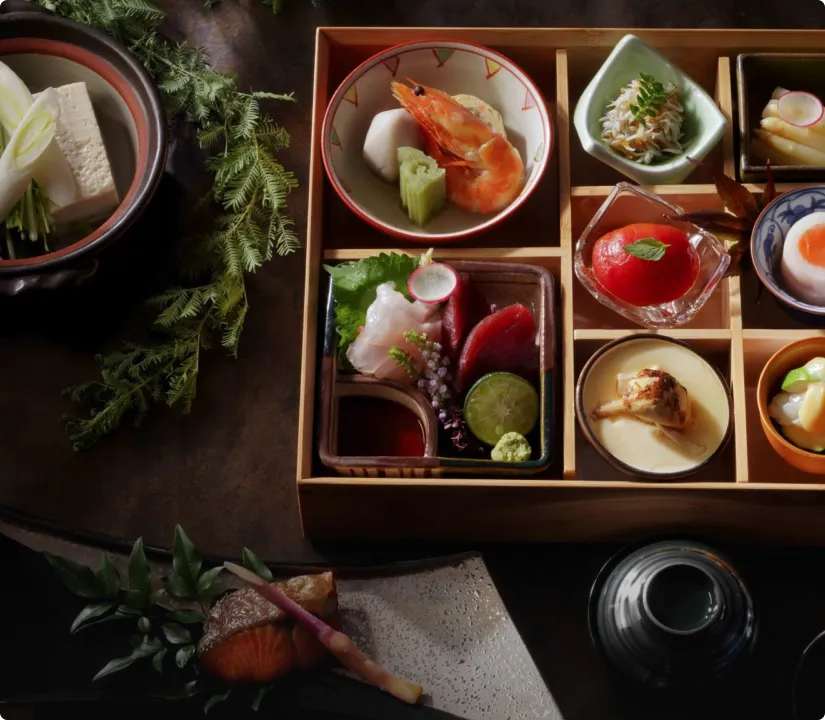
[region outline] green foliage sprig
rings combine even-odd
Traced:
[[[132,638],[130,654],[110,660],[94,677],[96,681],[125,670],[141,660],[149,660],[158,673],[174,673],[180,687],[175,698],[188,698],[214,688],[203,681],[197,655],[197,644],[203,633],[204,622],[211,609],[228,590],[220,581],[222,566],[204,570],[202,556],[180,525],[175,528],[172,558],[172,569],[168,576],[155,583],[141,537],[136,541],[129,557],[127,577],[123,579],[109,554],[102,553],[100,567],[96,570],[66,558],[47,553],[44,556],[68,590],[78,596],[90,601],[74,619],[69,632],[74,634],[93,626],[114,621],[130,621],[136,624],[137,632]],[[250,549],[243,548],[242,565],[270,583],[274,580],[271,571]],[[229,697],[231,690],[221,688],[205,700],[205,712]],[[252,709],[257,711],[272,685],[261,685],[250,700]]]
[[[290,137],[261,107],[262,101],[294,101],[293,95],[240,91],[233,76],[210,67],[203,49],[169,43],[157,33],[165,14],[148,0],[35,0],[52,11],[111,34],[132,51],[157,82],[171,119],[194,124],[201,146],[215,150],[206,167],[213,175],[211,198],[218,208],[212,230],[185,243],[181,271],[187,281],[148,300],[158,314],[153,328],[162,333],[162,339],[147,345],[126,344],[122,349],[96,358],[101,377],[65,391],[82,414],[67,418],[66,429],[75,450],[86,449],[129,419],[137,426],[155,404],[163,403],[189,413],[195,396],[202,352],[218,345],[235,358],[249,307],[246,278],[274,256],[289,254],[301,246],[285,207],[288,195],[298,184],[276,157],[290,143]]]
[[[637,104],[630,104],[630,110],[634,117],[640,122],[644,123],[648,117],[652,118],[656,117],[669,98],[669,94],[666,92],[662,83],[658,81],[652,76],[641,73],[639,82],[640,86],[637,99]]]

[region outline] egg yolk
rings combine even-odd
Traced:
[[[805,231],[799,241],[799,247],[800,253],[804,260],[809,263],[816,266],[825,267],[825,225],[817,225]]]

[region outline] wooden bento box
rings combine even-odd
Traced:
[[[754,270],[724,280],[698,315],[685,327],[657,332],[684,341],[713,361],[731,383],[734,419],[734,436],[722,454],[699,473],[685,480],[650,482],[620,474],[589,445],[578,426],[574,411],[575,384],[580,370],[599,347],[630,333],[649,332],[597,303],[573,275],[573,250],[577,239],[617,183],[627,179],[586,153],[572,129],[572,113],[582,92],[620,39],[630,31],[664,54],[712,95],[728,121],[727,133],[706,160],[735,177],[738,153],[735,63],[738,54],[749,52],[815,52],[825,45],[825,31],[723,30],[318,28],[316,51],[297,475],[300,509],[305,536],[321,540],[560,541],[628,540],[645,534],[687,532],[730,541],[813,544],[825,541],[825,477],[798,472],[779,457],[765,440],[756,406],[756,385],[765,363],[774,352],[795,339],[823,333],[791,319],[769,293],[760,293]],[[399,244],[355,216],[336,195],[325,174],[321,156],[321,126],[330,97],[349,72],[378,51],[408,41],[446,39],[476,43],[497,50],[519,65],[539,87],[549,106],[555,130],[553,157],[539,188],[512,217],[468,243],[436,246],[434,258],[446,261],[487,261],[536,265],[549,269],[555,284],[558,391],[552,416],[554,445],[550,467],[530,477],[484,476],[484,472],[456,477],[386,477],[367,472],[363,477],[338,475],[319,460],[320,398],[328,282],[321,264],[360,259],[382,251],[420,254],[426,247]],[[651,186],[647,189],[687,211],[723,207],[707,171],[700,167],[683,184]],[[779,185],[780,192],[797,186]]]

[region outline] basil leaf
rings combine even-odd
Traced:
[[[69,591],[78,596],[91,599],[106,599],[106,591],[99,578],[91,568],[69,559],[57,556],[44,551],[43,555]]]
[[[177,525],[175,531],[173,551],[173,568],[175,572],[187,585],[189,595],[193,596],[196,594],[197,580],[200,574],[202,562],[200,554],[181,526]]]
[[[197,587],[198,596],[204,596],[211,590],[218,577],[224,568],[219,566],[211,569],[202,574],[198,580]]]
[[[154,669],[159,673],[163,673],[163,661],[168,651],[166,649],[162,649],[155,654],[152,659],[152,664]]]
[[[183,669],[191,659],[196,651],[196,647],[194,644],[190,644],[183,647],[178,650],[175,657],[175,661],[178,668]]]
[[[270,583],[274,581],[274,577],[269,569],[252,551],[245,547],[243,551],[242,561],[243,567],[256,574],[256,575]]]
[[[69,633],[74,634],[80,629],[88,623],[104,615],[114,609],[115,605],[112,603],[99,603],[88,605],[80,612],[73,622]]]
[[[162,626],[162,631],[168,642],[174,645],[181,645],[189,643],[192,641],[191,634],[183,627],[175,623],[167,623]]]
[[[666,249],[670,246],[651,237],[644,238],[628,244],[623,247],[624,251],[633,256],[644,260],[653,261],[659,261],[665,256]]]
[[[104,589],[105,597],[111,599],[116,598],[120,591],[120,579],[118,571],[113,563],[111,557],[106,553],[102,553],[101,566],[97,574]]]
[[[175,622],[183,624],[202,624],[205,620],[204,616],[201,612],[193,610],[176,610],[169,613],[169,618]]]
[[[268,686],[261,687],[255,697],[251,705],[251,709],[256,712],[258,712],[263,701],[267,694],[273,689],[274,685],[266,685]]]
[[[134,545],[130,555],[128,568],[129,574],[129,591],[126,595],[130,605],[143,609],[149,605],[150,601],[151,591],[150,568],[146,557],[142,538],[138,538]]]
[[[204,706],[204,714],[207,714],[213,707],[219,703],[225,701],[229,696],[232,690],[228,690],[222,694],[218,694],[214,695],[208,699]]]

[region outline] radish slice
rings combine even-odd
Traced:
[[[816,96],[810,93],[801,91],[792,91],[784,94],[779,98],[777,107],[780,118],[790,124],[800,127],[806,127],[816,124],[823,116],[823,104]]]
[[[458,275],[452,267],[442,263],[431,262],[431,263],[421,266],[412,273],[408,281],[408,290],[411,296],[417,300],[426,303],[438,303],[446,301],[454,292],[458,284]]]

